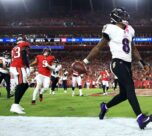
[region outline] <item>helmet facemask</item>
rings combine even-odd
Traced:
[[[111,23],[121,23],[125,25],[128,25],[130,16],[129,16],[128,12],[121,8],[115,8],[111,13],[110,15],[111,19]]]

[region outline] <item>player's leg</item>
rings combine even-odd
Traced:
[[[13,96],[13,95],[10,94],[10,75],[9,74],[5,74],[4,77],[4,79],[6,83],[7,96],[7,98],[9,98]]]
[[[52,94],[55,94],[55,88],[57,87],[58,79],[57,77],[53,77],[52,88]]]
[[[54,94],[55,92],[54,93],[56,85],[56,81],[54,80],[56,80],[54,76],[51,76],[52,86],[51,87],[50,94]]]
[[[33,92],[32,99],[32,104],[34,105],[36,103],[36,99],[37,95],[40,91],[42,87],[43,81],[43,76],[39,74],[38,73],[36,80],[36,87]]]
[[[106,93],[109,89],[109,84],[107,80],[106,83]]]
[[[0,83],[1,83],[3,79],[3,75],[0,71]],[[0,91],[0,95],[1,97],[1,93]]]
[[[106,93],[106,86],[105,81],[102,81],[102,83],[103,95],[107,94]]]
[[[18,73],[20,73],[19,76],[21,75],[22,77],[21,76],[22,80],[21,85],[22,83],[21,87],[22,85],[22,89],[19,90],[23,90],[19,92],[21,92],[19,96],[19,102],[20,102],[22,98],[29,86],[27,82],[27,74],[25,68],[21,68],[20,70],[22,70]],[[20,105],[21,109],[24,109],[21,107]]]
[[[82,96],[83,96],[82,89],[82,80],[80,76],[79,76],[76,78],[79,89],[79,95]]]
[[[126,67],[122,67],[126,69],[124,71],[122,75],[123,76],[120,76],[118,77],[119,81],[124,87],[126,91],[126,95],[129,102],[133,110],[137,117],[137,121],[140,128],[143,129],[145,128],[148,123],[152,121],[152,115],[148,116],[143,115],[140,108],[137,97],[136,96],[135,92],[134,83],[132,79],[131,65],[127,64],[126,63]]]
[[[76,95],[75,94],[75,90],[74,92],[75,89],[76,83],[76,78],[78,77],[72,76],[72,96]]]
[[[50,77],[48,77],[44,76],[43,83],[43,88],[40,90],[39,99],[41,102],[43,99],[43,94],[48,88],[49,90],[50,82]]]
[[[67,93],[67,80],[63,80],[63,83],[64,93]]]
[[[14,104],[12,104],[10,111],[13,112],[20,114],[25,114],[25,112],[21,111],[25,109],[19,105],[20,102],[24,94],[28,87],[27,81],[26,80],[27,76],[26,72],[24,68],[10,68],[10,71],[12,75],[14,78],[16,86],[15,91],[15,99]]]
[[[113,72],[118,78],[120,85],[123,86],[124,90],[126,91],[127,99],[128,99],[130,104],[131,104],[132,108],[137,116],[138,115],[141,113],[141,112],[137,98],[136,98],[134,85],[132,79],[131,68],[131,64],[126,62],[124,62],[120,60],[115,60],[114,62],[113,60],[112,66],[112,70]],[[119,102],[112,104],[114,105],[119,104],[117,103]],[[118,100],[121,102],[122,102],[122,99]]]
[[[100,108],[101,110],[99,114],[99,118],[102,119],[104,118],[105,114],[108,110],[110,108],[120,103],[121,102],[122,102],[127,99],[127,97],[125,89],[123,86],[123,84],[122,86],[120,82],[119,87],[120,85],[120,90],[119,94],[115,96],[106,104],[107,103],[102,103],[100,104]]]

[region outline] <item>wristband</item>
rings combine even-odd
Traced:
[[[89,64],[89,61],[85,58],[83,61],[85,64]]]

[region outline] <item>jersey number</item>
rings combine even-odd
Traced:
[[[47,62],[47,60],[43,60],[42,63],[42,67],[46,67],[46,65],[45,65]]]
[[[122,41],[123,47],[123,51],[128,54],[130,52],[129,41],[127,38],[124,38]]]
[[[19,58],[21,54],[20,53],[20,49],[21,48],[18,47],[14,48],[14,49],[12,53],[12,58]]]

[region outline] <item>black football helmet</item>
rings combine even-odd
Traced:
[[[60,60],[59,62],[59,59],[57,59],[53,62],[59,64]]]
[[[112,11],[110,14],[111,19],[111,23],[117,24],[115,23],[120,23],[120,22],[126,25],[127,25],[129,20],[130,16],[127,11],[126,11],[122,8],[116,8],[113,10]]]

